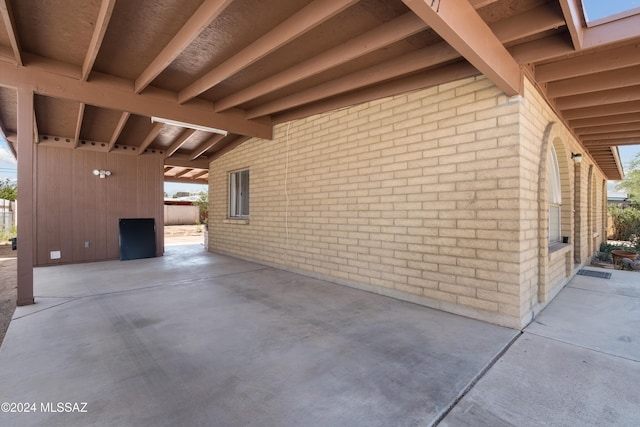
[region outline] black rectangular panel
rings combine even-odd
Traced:
[[[126,260],[146,258],[156,257],[156,243],[155,222],[154,218],[121,218],[119,221],[120,260]]]

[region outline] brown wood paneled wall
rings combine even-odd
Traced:
[[[162,255],[164,243],[163,238],[163,157],[159,155],[132,155],[105,153],[85,150],[38,146],[36,153],[36,198],[35,203],[36,265],[45,265],[119,259],[119,237],[118,218],[155,218],[156,226],[157,256]],[[93,169],[111,170],[111,175],[103,179],[93,175]],[[51,259],[51,251],[60,251],[60,259]]]

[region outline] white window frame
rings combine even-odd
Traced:
[[[561,195],[561,181],[557,155],[555,149],[552,144],[548,157],[547,162],[548,190],[547,198],[549,207],[549,245],[560,243],[562,238],[561,219],[562,219],[561,214],[562,200]]]
[[[228,214],[229,218],[244,219],[249,218],[249,169],[244,169],[229,173],[229,209]]]

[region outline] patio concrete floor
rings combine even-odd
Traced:
[[[0,351],[0,402],[34,403],[35,413],[0,413],[0,425],[29,426],[119,425],[124,426],[431,426],[446,416],[440,425],[636,425],[640,415],[640,274],[615,271],[611,280],[577,276],[524,333],[225,256],[205,252],[201,245],[169,246],[164,257],[123,262],[117,261],[35,269],[36,305],[18,308]],[[51,413],[58,403],[86,403],[85,413]]]

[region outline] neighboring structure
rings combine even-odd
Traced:
[[[17,202],[3,199],[0,199],[0,230],[9,230],[16,225],[16,203]]]
[[[192,204],[194,203],[187,197],[185,198],[181,197],[176,199],[172,199],[164,198],[164,225],[194,225],[199,223],[199,207]]]
[[[589,258],[606,236],[606,178],[527,79],[523,96],[507,97],[485,77],[475,77],[278,125],[273,141],[251,141],[216,159],[210,166],[209,249],[241,257],[456,313],[516,328],[526,325]],[[241,170],[248,180],[243,190],[234,180]],[[248,211],[237,212],[236,199],[245,198]],[[572,153],[583,154],[580,164],[572,160]]]

